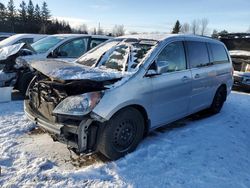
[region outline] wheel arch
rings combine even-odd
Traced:
[[[224,92],[224,101],[226,101],[227,95],[227,85],[224,83],[223,83],[217,88],[216,92],[221,88],[223,88]]]
[[[130,104],[126,106],[124,106],[122,107],[117,110],[117,111],[113,113],[111,117],[112,117],[119,112],[127,108],[134,108],[139,111],[142,115],[144,119],[144,135],[145,137],[148,133],[150,129],[150,120],[148,116],[148,114],[146,110],[142,105],[136,104]]]

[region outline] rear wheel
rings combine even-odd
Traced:
[[[98,147],[100,152],[110,159],[115,160],[135,150],[140,141],[142,140],[144,131],[144,119],[142,115],[137,109],[130,107],[120,111],[116,114],[107,122],[100,139],[99,145]]]
[[[213,100],[212,104],[209,109],[209,111],[213,114],[219,113],[221,110],[226,99],[226,94],[227,96],[226,90],[225,88],[221,86],[222,87],[217,88],[219,89],[217,90]]]

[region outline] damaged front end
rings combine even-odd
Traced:
[[[30,69],[26,66],[17,66],[16,61],[16,59],[20,56],[25,56],[34,54],[34,52],[31,47],[30,47],[24,43],[20,43],[22,44],[18,44],[10,46],[5,47],[0,49],[0,87],[16,87],[19,77],[19,75],[24,73]]]
[[[61,80],[56,80],[53,78],[46,76],[40,72],[38,72],[31,82],[29,88],[26,93],[25,102],[25,112],[28,118],[44,129],[48,131],[54,140],[67,144],[73,150],[78,153],[87,153],[95,151],[98,137],[100,130],[103,126],[99,126],[104,120],[96,115],[92,114],[92,110],[98,103],[108,86],[113,84],[122,78],[111,78],[113,77],[103,79],[99,78],[98,80],[85,79]]]

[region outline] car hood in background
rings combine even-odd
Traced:
[[[53,60],[67,62],[73,62],[78,58],[47,58],[47,54],[49,53],[38,53],[40,54],[36,54],[25,56],[18,57],[21,58],[27,62],[27,63],[31,63],[35,61],[38,61],[43,60],[41,61],[49,60]]]
[[[85,66],[75,63],[70,63],[54,60],[49,60],[45,61],[37,61],[30,63],[31,67],[54,80],[68,81],[69,80],[83,80],[102,81],[120,79],[127,75],[120,73],[122,72],[115,71],[108,69],[93,68]]]
[[[250,51],[238,50],[231,50],[230,52],[229,50],[230,56],[246,56],[250,57]]]

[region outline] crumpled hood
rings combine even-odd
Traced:
[[[21,48],[26,44],[24,43],[19,43],[21,44],[12,45],[4,47],[0,49],[0,60],[5,60],[10,56],[15,54],[19,52]]]
[[[67,81],[70,80],[84,80],[103,81],[108,80],[119,79],[125,76],[125,75],[120,72],[107,70],[108,69],[93,68],[85,66],[75,63],[70,63],[54,60],[49,60],[45,61],[39,61],[33,62],[29,65],[33,68],[52,79],[57,80]]]
[[[46,59],[46,56],[43,54],[32,54],[34,55],[23,56],[18,58],[21,58],[27,61],[27,63],[29,63],[36,60],[42,60]]]

